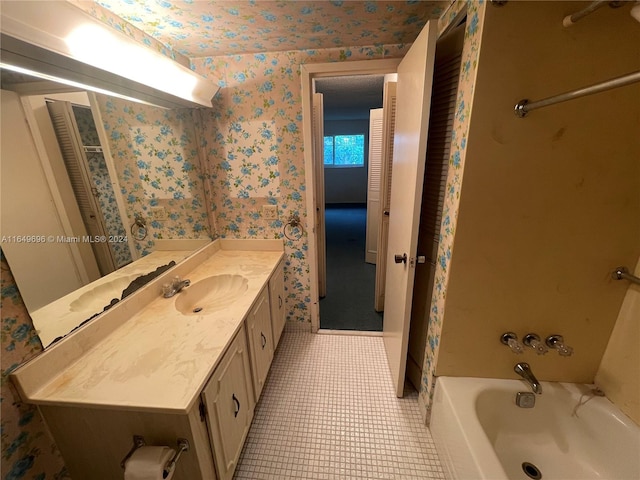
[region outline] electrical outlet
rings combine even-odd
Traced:
[[[274,220],[278,218],[278,213],[277,206],[275,205],[263,205],[262,208],[262,214],[265,219],[270,220]]]
[[[163,221],[167,219],[167,215],[166,210],[164,207],[151,207],[150,210],[152,219],[154,220]]]

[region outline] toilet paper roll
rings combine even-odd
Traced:
[[[144,446],[135,450],[132,455],[125,464],[124,480],[170,480],[173,476],[173,470],[167,477],[163,477],[164,468],[175,453],[175,450],[166,446]]]

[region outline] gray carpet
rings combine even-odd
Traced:
[[[366,205],[348,205],[340,204],[326,206],[327,278],[327,296],[320,301],[320,328],[342,330],[382,331],[382,314],[374,311],[375,265],[365,263]]]

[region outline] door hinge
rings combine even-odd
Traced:
[[[205,422],[207,414],[207,409],[206,405],[202,399],[203,398],[200,399],[199,408],[200,418],[201,422]]]

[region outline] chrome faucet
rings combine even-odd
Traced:
[[[514,370],[517,374],[521,376],[530,386],[533,392],[537,394],[542,394],[542,388],[539,382],[533,373],[528,363],[520,362],[515,365]]]
[[[170,298],[180,292],[183,288],[188,287],[191,283],[189,279],[182,280],[180,277],[176,277],[170,282],[172,283],[167,283],[162,286],[162,292],[164,298]]]
[[[523,343],[519,342],[516,334],[512,332],[506,332],[501,335],[500,340],[502,344],[509,346],[513,353],[520,354],[524,353]]]
[[[562,335],[555,334],[548,337],[545,342],[548,347],[557,350],[560,356],[571,356],[573,353],[573,348],[565,344],[564,340]]]
[[[530,333],[524,336],[523,343],[524,345],[531,348],[539,355],[543,355],[548,353],[548,349],[541,340],[538,334]]]

